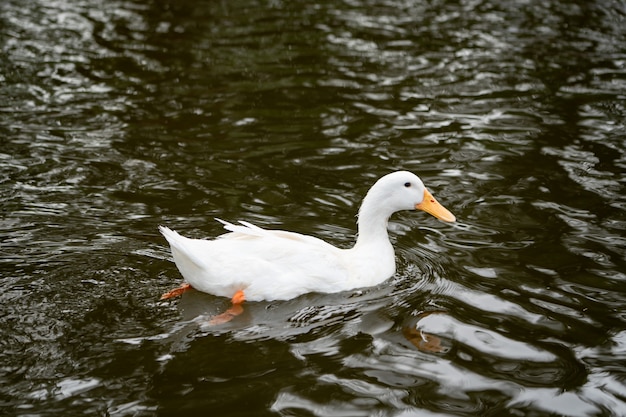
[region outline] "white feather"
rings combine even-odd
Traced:
[[[217,219],[229,233],[224,234],[213,240],[189,239],[164,226],[158,228],[170,244],[174,261],[186,281],[195,289],[220,296],[231,297],[241,289],[248,301],[290,299],[309,292],[321,292],[330,293],[379,284],[395,273],[395,256],[387,234],[387,222],[390,215],[399,210],[412,209],[423,200],[425,188],[418,177],[411,173],[403,171],[390,174],[382,178],[371,188],[363,202],[359,214],[359,234],[355,246],[350,249],[339,249],[315,237],[279,230],[267,230],[241,220],[238,225]]]

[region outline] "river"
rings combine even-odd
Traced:
[[[258,416],[626,416],[626,5],[625,1],[483,0],[204,1],[200,0],[5,0],[0,7],[0,194],[3,200],[0,221],[0,414],[9,416],[166,416],[171,415]],[[159,301],[159,295],[182,282],[158,227],[164,224],[192,238],[214,237],[224,231],[214,217],[314,235],[345,249],[354,243],[355,217],[361,200],[375,179],[394,170],[412,170],[458,219],[452,225],[417,211],[393,215],[389,227],[397,258],[397,273],[382,285],[332,295],[310,294],[288,301],[244,303],[244,314],[221,326],[206,326],[201,319],[227,309],[229,300],[191,290],[176,300]]]

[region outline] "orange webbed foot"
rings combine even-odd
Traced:
[[[172,298],[177,297],[181,295],[188,290],[192,288],[190,284],[186,283],[182,283],[179,287],[169,291],[168,292],[163,294],[160,298],[160,300],[163,300]]]
[[[415,322],[414,324],[403,328],[403,334],[407,340],[411,342],[420,351],[432,353],[444,353],[448,352],[450,348],[444,345],[441,338],[432,334],[423,331],[415,326]],[[432,314],[446,313],[442,311],[423,312],[419,317],[421,319]]]
[[[241,314],[244,310],[242,304],[245,300],[245,295],[243,291],[239,289],[231,299],[232,306],[224,312],[214,317],[210,320],[208,324],[212,326],[226,323],[230,321],[235,317]]]
[[[434,353],[445,353],[448,349],[443,346],[440,338],[436,336],[422,331],[417,329],[404,329],[403,333],[406,338],[416,347],[421,351],[425,352]]]
[[[231,301],[233,305],[238,304],[242,304],[245,300],[245,295],[243,291],[241,290],[240,290],[236,292],[231,299]]]

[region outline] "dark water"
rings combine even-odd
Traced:
[[[626,416],[626,180],[626,3],[615,1],[502,0],[366,1],[321,2],[160,0],[132,1],[6,1],[0,7],[0,193],[2,197],[0,277],[0,414],[22,416],[77,415],[140,416],[175,415],[396,416]],[[397,168],[415,171],[460,221],[453,226],[420,213],[400,213],[390,223],[398,260],[398,274],[381,286],[343,294],[305,296],[288,302],[248,303],[244,315],[219,328],[200,326],[192,319],[224,310],[228,300],[191,291],[175,302],[159,302],[158,296],[181,281],[156,225],[165,224],[195,238],[221,233],[215,217],[310,233],[345,248],[353,242],[355,214],[361,198],[376,178]],[[421,331],[441,338],[441,352],[417,349]]]

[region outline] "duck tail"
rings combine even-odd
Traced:
[[[174,253],[174,250],[179,251],[185,253],[189,252],[188,247],[188,239],[181,235],[177,232],[165,226],[159,226],[158,228],[161,234],[165,237],[173,251],[173,254],[176,259],[176,253]]]
[[[163,226],[159,225],[158,228],[159,232],[165,237],[167,241],[171,244],[177,240],[178,239],[182,237],[181,235],[165,226]]]
[[[206,267],[206,262],[197,256],[197,250],[194,246],[193,241],[164,226],[159,226],[158,229],[168,242],[170,246],[173,259],[184,278],[189,282],[191,277],[201,275]]]

